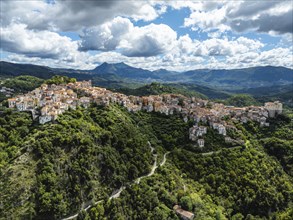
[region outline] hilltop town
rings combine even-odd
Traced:
[[[125,107],[130,112],[142,111],[153,112],[159,112],[166,115],[180,114],[185,122],[189,120],[194,121],[194,125],[189,129],[189,139],[197,143],[199,147],[204,147],[204,136],[207,132],[208,126],[224,136],[226,142],[241,142],[241,140],[234,140],[226,134],[228,130],[237,130],[233,122],[247,123],[250,120],[258,122],[260,126],[270,126],[266,119],[282,113],[282,103],[278,102],[269,102],[262,106],[251,106],[242,108],[216,103],[193,97],[187,97],[176,94],[168,94],[144,96],[128,96],[121,93],[116,93],[104,88],[97,87],[93,87],[91,81],[82,81],[78,82],[58,85],[53,84],[49,85],[45,84],[24,95],[19,95],[13,98],[8,99],[8,104],[9,108],[15,108],[19,111],[30,111],[34,119],[38,119],[39,123],[44,124],[51,121],[55,121],[59,115],[70,109],[75,109],[79,106],[86,108],[92,103],[99,105],[107,106],[111,103],[115,103]],[[231,120],[224,119],[230,118]]]

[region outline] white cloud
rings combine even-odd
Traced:
[[[25,24],[15,24],[15,23],[0,29],[0,36],[1,48],[5,51],[24,55],[29,58],[34,58],[53,59],[61,61],[59,62],[71,63],[75,63],[81,60],[85,60],[87,54],[78,51],[78,45],[76,41],[72,41],[69,37],[61,36],[57,33],[44,30],[45,31],[38,31],[28,30]],[[22,59],[24,59],[22,55]]]
[[[151,21],[155,19],[159,16],[160,13],[164,13],[165,11],[165,9],[163,8],[159,11],[158,11],[152,6],[148,4],[144,4],[140,6],[137,12],[138,13],[135,13],[131,16],[133,19],[137,21],[138,20]]]
[[[278,66],[284,66],[293,68],[293,62],[292,64],[293,56],[293,49],[292,47],[290,48],[276,48],[266,51],[261,52],[260,55],[257,60],[258,60],[259,64],[265,65]]]
[[[115,1],[88,1],[56,0],[54,4],[49,4],[45,1],[1,1],[0,15],[1,19],[1,47],[3,51],[13,53],[4,59],[9,61],[28,62],[56,67],[64,67],[90,69],[103,62],[124,62],[137,67],[152,69],[166,68],[173,70],[185,70],[199,68],[235,68],[262,65],[274,65],[292,67],[292,46],[286,50],[285,46],[292,44],[292,5],[290,1],[173,1]],[[165,24],[150,24],[150,22],[162,14],[170,11],[170,7],[177,11],[183,8],[189,8],[189,13],[184,21],[185,27],[200,32],[206,32],[209,38],[204,40],[191,39],[189,35],[177,36],[177,32]],[[229,38],[225,37],[236,32],[240,33],[245,31],[263,32],[275,35],[282,35],[282,40],[277,44],[273,45],[274,49],[263,51],[265,46],[261,41],[244,37]],[[80,34],[81,40],[75,41],[58,33],[60,31],[70,31]],[[142,26],[135,26],[133,22],[140,20],[148,21],[148,25]],[[86,52],[92,49],[96,52]]]
[[[81,36],[80,49],[83,50],[91,50],[112,51],[118,49],[123,54],[127,56],[134,57],[138,57],[143,56],[145,57],[154,56],[165,53],[172,49],[174,42],[176,42],[177,35],[175,31],[168,26],[163,24],[151,24],[146,26],[140,27],[135,26],[131,23],[129,19],[125,18],[117,17],[113,21],[109,22],[97,27],[85,30]]]
[[[1,1],[1,5],[0,16],[1,26],[5,26],[16,21],[22,21],[20,20],[26,21],[31,20],[31,22],[35,22],[32,20],[41,20],[40,14],[41,16],[43,9],[48,9],[49,4],[48,6],[44,1],[20,1],[16,2],[10,1]]]
[[[25,24],[11,24],[10,26],[0,29],[1,43],[1,48],[6,51],[19,53],[24,54],[28,56],[34,57],[53,58],[60,58],[60,56],[66,57],[70,60],[74,54],[73,54],[77,49],[77,43],[72,41],[70,38],[60,35],[54,32],[46,31],[37,31],[27,30]]]
[[[125,36],[127,34],[132,30],[133,30],[133,25],[130,21],[129,19],[125,18],[118,17],[109,22],[107,22],[99,26],[92,28],[84,30],[84,32],[81,36],[80,49],[83,50],[99,50],[106,51],[115,50],[120,43],[120,42]]]
[[[81,37],[80,48],[81,50],[118,51],[124,55],[131,57],[148,57],[152,56],[163,55],[167,53],[176,54],[180,56],[183,54],[191,54],[197,56],[230,56],[239,53],[244,53],[253,50],[257,50],[264,46],[261,42],[243,37],[230,41],[227,39],[214,38],[203,41],[193,40],[187,35],[181,36],[177,40],[177,33],[168,26],[163,24],[152,24],[141,27],[134,26],[129,19],[118,17],[113,20],[95,28],[87,29]]]
[[[293,64],[292,61],[293,59],[292,48],[275,48],[270,50],[259,52],[251,52],[243,54],[238,54],[233,57],[231,57],[227,58],[227,64],[232,66],[233,67],[237,66],[240,67],[261,66],[267,65],[274,66],[283,66],[291,68],[293,68]]]
[[[90,57],[86,56],[80,59],[77,59],[73,62],[69,62],[65,59],[56,59],[48,58],[32,57],[28,57],[24,55],[18,54],[11,54],[6,57],[7,58],[2,59],[2,60],[10,62],[23,63],[31,63],[35,65],[40,65],[47,66],[55,68],[65,68],[82,69],[86,70],[95,68],[97,66],[93,63],[90,63],[88,59]]]
[[[204,30],[202,31],[209,30],[219,29],[221,32],[231,29],[226,25],[225,24],[226,19],[225,16],[226,10],[223,6],[222,8],[209,11],[205,11],[197,10],[192,12],[189,17],[184,19],[184,25],[187,27],[192,27],[193,30]]]
[[[293,20],[292,16],[293,12],[293,6],[291,1],[221,1],[216,3],[202,2],[195,4],[182,2],[180,7],[186,7],[190,8],[191,12],[190,16],[184,20],[185,27],[190,27],[194,30],[199,30],[207,32],[217,30],[221,32],[228,30],[231,30],[239,32],[252,31],[267,33],[279,34],[292,33],[293,24]],[[175,5],[174,8],[179,7]]]
[[[179,37],[178,43],[178,47],[181,49],[181,53],[185,53],[190,54],[197,56],[233,56],[236,54],[241,54],[253,51],[257,51],[264,46],[260,41],[256,40],[249,39],[244,37],[240,37],[234,40],[222,39],[213,38],[202,41],[194,40],[192,41],[189,36]]]
[[[85,28],[96,26],[104,23],[118,16],[123,16],[137,20],[151,21],[158,17],[160,14],[165,12],[164,8],[155,9],[154,5],[147,1],[118,1],[114,0],[102,1],[98,0],[94,1],[83,1],[61,0],[56,0],[53,5],[45,2],[47,1],[1,1],[1,12],[0,16],[1,24],[5,26],[16,21],[18,22],[27,24],[28,29],[40,29],[63,31],[79,31]]]
[[[168,26],[164,24],[155,25],[155,24],[151,24],[143,27],[135,27],[127,34],[125,39],[122,40],[119,47],[122,51],[122,53],[128,56],[133,57],[138,57],[142,56],[145,57],[154,56],[166,53],[172,49],[177,38],[177,33]]]

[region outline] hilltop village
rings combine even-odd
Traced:
[[[76,109],[78,105],[87,108],[91,103],[106,106],[112,103],[116,103],[127,108],[128,111],[133,112],[142,110],[149,112],[159,112],[163,114],[170,115],[177,113],[181,115],[184,121],[193,120],[195,124],[189,130],[189,139],[197,143],[199,147],[204,147],[204,136],[207,132],[208,126],[224,136],[226,142],[230,142],[236,141],[227,136],[227,129],[236,130],[233,121],[246,123],[250,120],[257,122],[262,126],[270,126],[266,119],[282,113],[282,103],[277,101],[265,103],[265,106],[252,106],[240,108],[212,102],[193,97],[189,98],[181,95],[172,94],[168,94],[145,96],[128,96],[120,93],[116,93],[100,87],[93,87],[91,81],[78,82],[58,85],[54,84],[50,85],[45,84],[24,95],[19,95],[13,98],[8,99],[8,104],[9,108],[15,108],[19,111],[30,111],[34,119],[38,118],[39,124],[44,124],[48,122],[56,120],[59,115],[70,109]],[[223,120],[227,117],[232,120]]]

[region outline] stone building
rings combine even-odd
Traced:
[[[282,107],[283,107],[281,102],[277,101],[273,102],[269,102],[265,103],[265,107],[268,111],[269,115],[269,117],[273,118],[274,117],[277,115],[282,113]]]
[[[198,143],[199,147],[204,147],[204,139],[198,139]]]

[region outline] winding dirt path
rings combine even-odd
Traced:
[[[137,178],[137,179],[134,180],[134,183],[139,184],[141,179],[152,176],[155,172],[155,171],[158,167],[157,162],[157,154],[155,154],[153,153],[154,149],[151,145],[151,144],[148,140],[148,144],[153,155],[154,159],[154,163],[150,172],[150,173],[147,174]],[[115,190],[109,198],[108,200],[119,198],[122,191],[125,190],[126,187],[125,186],[121,186],[118,190]],[[91,204],[84,208],[81,208],[81,212],[83,210],[87,211],[89,209],[93,206],[97,204],[102,202],[104,200],[100,200],[96,202],[92,204]],[[166,163],[167,159],[167,155],[171,152],[168,152],[163,155],[163,159],[159,166],[163,166]],[[76,218],[78,218],[77,217],[79,213],[77,213],[73,215],[66,218],[60,219],[63,220],[70,220]]]
[[[163,160],[160,164],[160,166],[163,166],[166,162],[167,158],[165,157],[171,152],[168,152],[164,154],[163,159]]]

